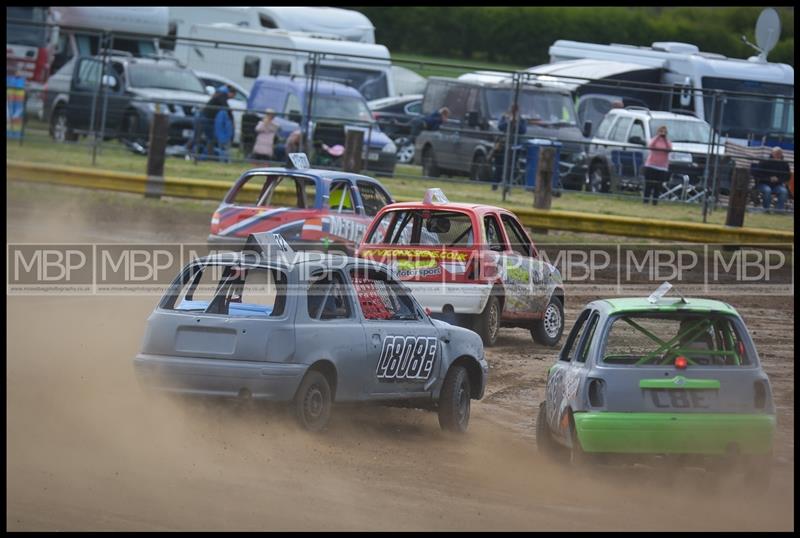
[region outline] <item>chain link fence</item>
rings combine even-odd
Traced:
[[[504,201],[510,191],[534,189],[536,160],[542,147],[555,146],[558,165],[553,177],[556,194],[578,189],[598,197],[641,198],[649,142],[660,126],[667,125],[673,145],[668,176],[656,196],[665,204],[697,204],[705,214],[726,205],[734,167],[754,168],[750,187],[753,211],[761,206],[757,172],[773,146],[782,146],[793,177],[793,95],[701,89],[656,83],[537,74],[533,69],[518,71],[418,60],[391,60],[385,47],[278,33],[281,40],[263,37],[270,33],[224,25],[199,25],[191,37],[139,35],[59,28],[62,46],[54,51],[54,67],[46,83],[27,82],[20,145],[74,144],[91,152],[92,164],[102,164],[103,155],[146,154],[154,114],[168,115],[167,156],[193,161],[198,167],[209,161],[253,166],[286,164],[286,153],[303,150],[316,168],[342,168],[348,131],[363,131],[362,172],[372,175],[430,179],[457,185],[475,181],[497,191]],[[422,95],[399,96],[397,66],[430,75]],[[274,137],[269,145],[258,142],[267,110],[274,116]],[[443,108],[450,110],[448,119],[432,130],[421,120]],[[403,109],[386,115],[379,107],[381,98],[389,111],[394,96]],[[226,104],[214,93],[221,84],[232,90]],[[702,101],[708,122],[694,117],[697,102]],[[793,181],[783,211],[793,212]],[[15,63],[8,61],[7,75],[21,75]],[[39,33],[43,25],[26,23]],[[397,163],[401,151],[409,163]],[[271,155],[258,150],[272,146]]]

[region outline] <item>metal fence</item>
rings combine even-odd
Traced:
[[[363,173],[404,178],[429,178],[461,184],[475,180],[497,189],[504,200],[511,190],[532,189],[531,167],[539,149],[551,143],[559,147],[558,189],[586,190],[600,197],[640,197],[647,149],[645,135],[636,140],[615,125],[611,133],[597,120],[588,138],[573,108],[578,94],[586,88],[605,96],[594,104],[597,119],[620,102],[631,115],[630,125],[649,123],[651,136],[663,121],[655,111],[701,100],[711,119],[700,140],[672,154],[676,157],[669,180],[662,184],[661,203],[698,203],[705,215],[725,203],[733,167],[748,167],[769,156],[765,147],[790,141],[770,136],[763,130],[748,133],[749,149],[722,142],[728,120],[744,110],[769,110],[778,115],[775,95],[701,90],[649,83],[567,77],[485,67],[486,73],[472,65],[397,59],[356,53],[343,42],[327,51],[328,39],[305,38],[298,44],[286,39],[283,45],[259,43],[262,33],[248,43],[236,27],[210,26],[207,35],[171,38],[60,28],[66,46],[56,54],[57,64],[46,85],[27,84],[21,144],[73,143],[89,148],[94,165],[103,153],[123,152],[147,155],[149,127],[156,112],[168,115],[168,156],[191,160],[200,167],[206,161],[259,164],[284,162],[279,152],[268,159],[253,154],[257,125],[271,107],[278,127],[275,148],[307,152],[315,167],[340,168],[347,131],[364,131]],[[423,112],[446,106],[452,114],[438,129],[415,132],[411,114],[381,127],[362,98],[347,85],[374,99],[395,94],[392,64],[438,76],[429,80]],[[229,142],[215,140],[217,113],[228,108],[210,105],[206,82],[212,87],[225,82],[237,92],[228,102],[235,130]],[[512,121],[501,131],[500,115],[517,109],[528,130],[522,134]],[[396,154],[413,143],[414,160],[408,165],[396,163]],[[783,114],[793,114],[794,96],[779,96]],[[153,43],[154,54],[142,54],[142,43]],[[793,150],[783,152],[793,171]],[[446,90],[435,92],[434,79]],[[191,67],[204,82],[187,73]],[[754,180],[752,187],[755,208],[757,193]],[[383,131],[390,126],[393,140]],[[792,195],[787,209],[793,213]]]

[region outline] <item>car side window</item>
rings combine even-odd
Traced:
[[[634,139],[637,138],[642,142],[646,143],[644,126],[641,120],[636,120],[633,124],[628,139],[629,142],[633,142]]]
[[[412,115],[417,115],[421,114],[422,110],[422,101],[416,101],[406,105],[405,109],[406,113]]]
[[[351,317],[352,310],[343,275],[338,270],[330,273],[319,273],[312,275],[312,279],[317,278],[308,288],[307,296],[308,314],[311,319],[320,320],[347,319]]]
[[[583,336],[578,344],[579,348],[574,357],[575,360],[580,363],[585,363],[586,359],[587,359],[590,346],[599,318],[599,314],[594,310],[586,324],[586,328],[583,332]]]
[[[489,249],[493,251],[502,252],[506,250],[506,247],[502,233],[498,222],[496,216],[492,215],[488,215],[484,217],[485,238],[485,242]]]
[[[102,63],[96,60],[89,59],[85,59],[80,61],[75,85],[77,89],[84,90],[95,90],[98,86],[100,79],[102,67]]]
[[[365,319],[370,321],[391,320],[418,321],[423,319],[417,306],[407,289],[383,271],[371,267],[361,266],[353,269],[350,274],[358,302]]]
[[[596,137],[600,139],[607,139],[616,116],[606,115],[600,124],[597,130]]]
[[[357,184],[363,205],[366,216],[374,217],[385,205],[391,204],[391,197],[381,188],[375,184],[364,181],[358,181]]]
[[[530,244],[525,235],[515,220],[508,215],[503,214],[501,218],[508,238],[511,243],[511,249],[522,257],[530,257],[532,254],[532,250]]]
[[[621,117],[617,122],[609,135],[609,139],[616,142],[626,142],[627,140],[626,136],[629,128],[633,120],[629,117]]]
[[[286,102],[284,109],[284,113],[288,114],[292,112],[299,112],[303,110],[299,97],[293,93],[289,93],[287,97]]]
[[[349,181],[336,181],[331,184],[329,195],[329,204],[330,210],[339,213],[355,213],[355,207],[353,194],[351,185]]]
[[[559,356],[559,361],[570,362],[573,358],[575,348],[580,339],[586,325],[586,321],[592,311],[587,309],[582,312],[581,313],[573,326]]]

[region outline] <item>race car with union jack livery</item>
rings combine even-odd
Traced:
[[[258,168],[247,171],[236,181],[212,216],[210,234],[207,241],[212,249],[227,248],[239,250],[250,234],[265,232],[278,233],[296,249],[334,250],[352,254],[372,219],[382,207],[393,202],[391,195],[377,180],[367,176],[337,171],[305,168]]]

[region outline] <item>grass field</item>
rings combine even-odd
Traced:
[[[380,178],[394,196],[422,199],[425,190],[432,187],[441,187],[451,200],[499,205],[512,209],[532,206],[533,194],[520,188],[513,189],[503,202],[500,191],[492,191],[489,184],[469,181],[465,178],[440,178],[435,180],[422,177],[420,166],[397,165],[395,178]],[[641,218],[655,218],[687,222],[702,222],[701,207],[695,204],[663,203],[656,207],[643,204],[638,196],[614,196],[572,191],[566,191],[562,196],[553,199],[552,209]],[[92,167],[92,148],[84,141],[71,144],[54,144],[42,129],[30,128],[23,143],[7,140],[7,158],[20,161],[88,167]],[[211,162],[195,163],[178,158],[167,158],[164,175],[175,178],[195,178],[219,180],[230,182],[253,165],[243,162],[226,164]],[[100,146],[96,160],[96,169],[139,173],[144,174],[146,170],[146,158],[132,153],[119,143],[109,140]],[[759,212],[749,212],[745,219],[745,226],[781,230],[793,230],[794,214],[766,214]],[[725,224],[725,209],[718,209],[709,215],[708,223]]]
[[[405,54],[392,54],[392,61],[397,64],[412,70],[425,77],[436,76],[456,77],[465,73],[477,70],[497,70],[520,71],[532,66],[524,66],[476,61],[474,60],[455,60],[452,58],[445,58],[421,55]],[[459,67],[448,67],[434,64],[447,64],[450,66],[456,65]]]

